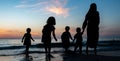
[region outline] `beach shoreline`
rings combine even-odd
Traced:
[[[62,43],[52,43],[51,53],[53,56],[53,58],[51,58],[51,61],[120,61],[120,46],[119,48],[120,44],[120,41],[115,40],[117,41],[112,40],[114,41],[99,41],[99,43],[97,49],[97,55],[95,56],[93,52],[93,49],[90,48],[89,51],[89,55],[86,55],[85,50],[86,52],[86,47],[85,42],[82,47],[84,48],[82,48],[83,52],[81,56],[78,52],[77,54],[73,53],[74,48],[74,44],[72,43],[71,42],[71,47],[69,48],[71,52],[72,53],[66,54],[64,53],[64,49],[62,47]],[[36,43],[38,44],[33,44],[30,46],[29,55],[30,53],[30,58],[26,58],[25,55],[25,46],[21,45],[23,44],[19,45],[14,45],[2,46],[4,44],[1,44],[0,51],[0,59],[3,61],[46,61],[45,52],[43,43]]]
[[[103,52],[105,51],[101,52],[98,52],[97,56],[96,54],[95,56],[92,52],[88,55],[84,54],[86,53],[84,51],[82,55],[75,53],[77,54],[73,53],[75,54],[71,53],[72,54],[68,53],[70,54],[60,53],[50,53],[52,54],[54,58],[51,58],[51,61],[120,61],[119,57],[120,59],[120,50],[116,51],[107,51]],[[0,59],[2,59],[2,61],[46,61],[45,54],[46,53],[34,53],[30,54],[31,59],[30,57],[29,59],[24,57],[26,56],[24,54],[9,56],[0,56]]]

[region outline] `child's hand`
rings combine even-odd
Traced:
[[[21,42],[23,43],[23,39]]]
[[[36,41],[34,40],[33,40],[34,42]]]
[[[84,29],[81,33],[82,35],[84,33]]]
[[[70,40],[75,40],[73,38]]]
[[[57,41],[56,37],[55,40],[56,41]]]
[[[83,35],[83,32],[80,33]]]
[[[74,43],[75,39],[73,39],[72,43]]]
[[[74,44],[74,41],[71,42]]]

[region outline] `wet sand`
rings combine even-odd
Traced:
[[[60,43],[56,44],[57,43],[53,44],[51,45],[53,45],[51,51],[53,53],[51,53],[53,57],[51,57],[51,61],[120,61],[120,42],[102,42],[102,44],[101,42],[99,46],[98,44],[97,52],[98,50],[97,55],[94,55],[92,48],[91,50],[90,48],[89,55],[86,55],[85,50],[85,46],[83,46],[83,50],[82,54],[76,53],[71,52],[75,49],[72,47],[69,49],[72,50],[68,53],[67,54],[65,53],[64,52],[63,48],[62,48]],[[44,51],[43,44],[39,44],[35,45],[32,45],[30,48],[30,57],[26,58],[25,56],[24,49],[25,51],[25,47],[23,46],[15,46],[1,47],[0,50],[0,61],[47,61],[46,58]]]
[[[52,53],[53,57],[52,56],[51,61],[120,61],[120,50],[116,51],[102,51],[97,53],[99,54],[95,55],[94,56],[93,52],[90,52],[89,55],[86,55],[83,51],[83,54],[75,53],[69,53],[67,54],[59,52],[55,53]],[[24,54],[9,56],[0,56],[0,61],[46,61],[46,58],[44,53],[31,53],[29,58],[26,58]]]

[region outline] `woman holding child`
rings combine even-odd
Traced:
[[[94,53],[96,54],[97,43],[99,38],[99,22],[100,24],[99,12],[97,11],[97,7],[95,3],[92,3],[90,6],[90,8],[87,14],[86,15],[82,28],[84,33],[84,31],[87,26],[87,43],[86,52],[88,55],[88,47],[93,48],[94,48]]]

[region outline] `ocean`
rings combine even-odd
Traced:
[[[21,41],[23,40],[21,39],[0,39],[0,56],[8,56],[11,55],[9,56],[14,55],[24,54],[25,50],[25,47]],[[31,48],[30,46],[30,52],[33,53],[40,52],[44,52],[44,48],[40,48],[36,47],[37,44],[42,44],[41,41],[41,39],[35,39],[35,41],[32,41],[31,39],[32,46],[35,46],[33,47]],[[58,41],[52,40],[52,43],[60,43],[61,41],[60,40]]]
[[[5,56],[18,55],[26,53],[25,52],[25,46],[22,45],[24,44],[20,41],[23,39],[0,39],[0,56]],[[108,40],[110,41],[107,40],[105,41],[99,41],[97,50],[101,51],[110,50],[120,50],[120,46],[119,48],[120,44],[120,41]],[[44,53],[44,48],[37,47],[39,43],[40,44],[41,44],[42,46],[41,39],[35,39],[35,42],[32,41],[32,47],[30,47],[30,51],[29,49],[30,53]],[[64,51],[62,47],[56,47],[52,48],[51,52],[63,52]],[[56,41],[53,39],[52,43],[55,43],[57,45],[56,43],[61,43],[61,41],[59,38],[58,41]],[[83,41],[84,44],[82,49],[84,52],[86,48],[85,43],[87,41]],[[73,51],[74,50],[74,46],[70,47],[69,49]],[[90,50],[92,50],[91,48]]]
[[[13,46],[22,46],[24,44],[20,41],[22,41],[22,39],[0,39],[0,47]],[[33,41],[31,40],[32,45],[38,44],[41,43],[41,39],[35,39],[35,41]],[[53,39],[52,38],[52,43],[61,43],[61,39],[58,39],[58,41],[56,41]],[[102,41],[114,41],[112,40],[99,40]],[[86,41],[87,40],[83,40],[84,44]],[[71,41],[72,43],[72,40]]]

